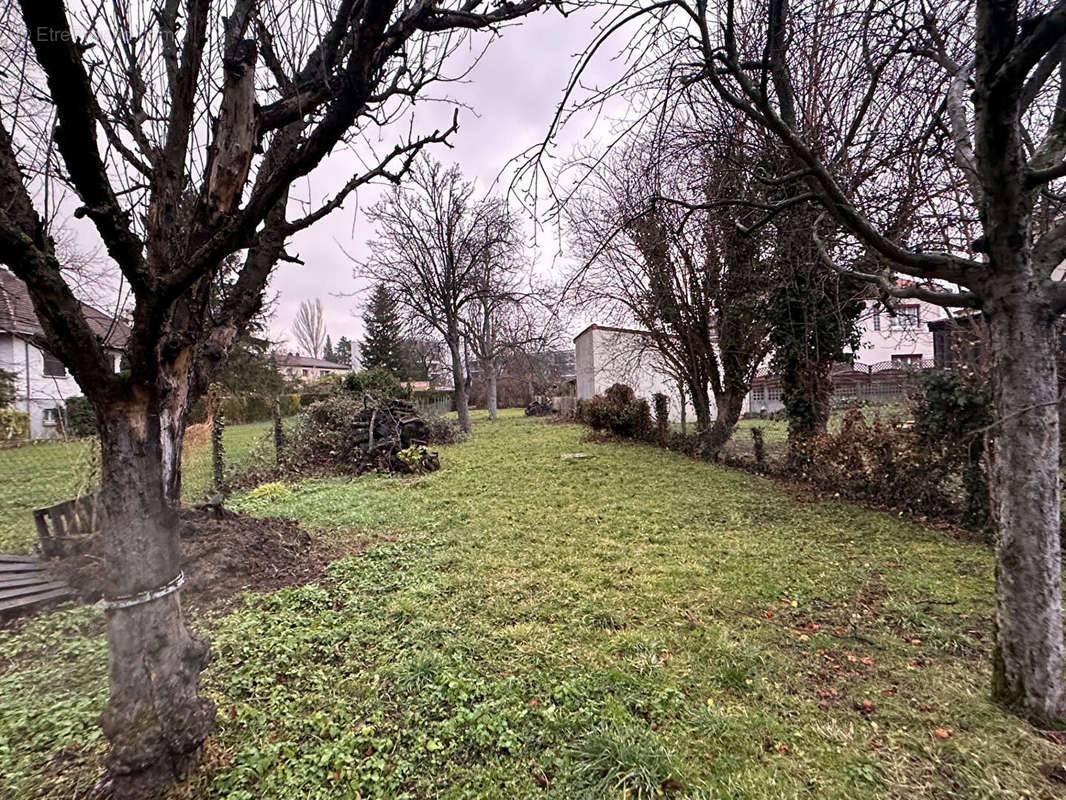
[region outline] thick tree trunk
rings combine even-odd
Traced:
[[[993,686],[994,696],[1038,723],[1053,724],[1063,716],[1063,631],[1061,585],[1058,385],[1055,355],[1057,350],[1053,313],[1036,299],[1037,294],[1021,281],[985,301],[995,362],[993,381],[996,417],[990,475],[992,509],[997,525],[997,604]]]
[[[803,470],[808,457],[807,444],[812,437],[826,433],[830,414],[830,401],[832,393],[831,373],[833,360],[808,358],[786,366],[782,373],[782,396],[788,418],[788,446],[787,457],[792,470]]]
[[[110,691],[109,704],[100,721],[113,747],[108,762],[115,798],[140,798],[183,777],[195,761],[214,720],[215,708],[211,701],[198,695],[200,670],[207,664],[208,642],[191,634],[184,625],[178,591],[155,599],[107,610]],[[109,597],[143,599],[136,596],[171,584],[181,571],[178,518],[166,495],[164,477],[165,455],[158,404],[143,387],[125,404],[111,404],[101,427],[103,531],[102,546]]]
[[[458,338],[448,342],[449,350],[451,355],[454,399],[460,427],[465,432],[469,433],[471,429],[468,402],[468,395],[464,372],[462,355]]]
[[[706,385],[695,384],[689,380],[689,390],[695,415],[697,433],[702,433],[708,431],[711,425],[710,404],[710,395]]]
[[[160,402],[159,418],[163,482],[166,501],[176,509],[181,503],[182,481],[181,460],[188,408],[190,403],[189,370],[187,349],[175,364],[160,366],[161,382],[165,387]]]
[[[722,447],[728,442],[732,435],[742,411],[743,400],[746,393],[724,391],[715,396],[717,411],[717,415],[713,423],[706,431],[703,437],[702,447],[703,457],[717,460]]]
[[[487,393],[487,398],[486,403],[490,420],[496,420],[498,413],[497,386],[497,371],[494,357],[483,361],[483,371],[486,377]]]

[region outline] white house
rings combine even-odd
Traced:
[[[934,366],[934,335],[927,324],[947,317],[943,307],[917,300],[895,300],[891,312],[876,300],[868,300],[858,320],[860,344],[853,354],[853,364],[839,364],[833,371],[834,395],[837,399],[864,400],[871,402],[897,402],[902,398],[907,378],[901,371]],[[767,358],[754,380],[744,407],[748,413],[774,412],[782,409],[780,380],[769,371]]]
[[[351,367],[322,359],[299,355],[292,353],[275,355],[275,362],[279,372],[286,378],[299,380],[310,381],[328,374],[343,374],[351,371]]]
[[[881,303],[870,300],[859,319],[861,345],[855,353],[856,360],[864,364],[875,365],[886,362],[919,366],[924,361],[930,361],[934,358],[933,335],[927,323],[947,317],[943,307],[917,300],[895,300],[892,313],[885,309]]]
[[[602,392],[614,383],[624,383],[631,387],[637,396],[650,400],[652,394],[661,393],[670,398],[669,416],[671,420],[679,420],[681,415],[680,394],[677,382],[665,369],[647,331],[603,326],[592,324],[575,337],[576,395],[578,400],[587,399]],[[686,402],[686,415],[690,420],[695,418],[690,402]]]
[[[0,268],[0,369],[16,374],[16,398],[14,407],[29,414],[31,439],[49,438],[62,434],[62,414],[66,398],[84,394],[62,362],[47,351],[43,344],[43,330],[34,312],[25,284],[8,270]],[[105,345],[106,351],[112,359],[114,371],[119,371],[122,351],[129,337],[129,329],[126,324],[83,302],[82,311],[91,330]]]

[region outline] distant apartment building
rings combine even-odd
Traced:
[[[62,434],[65,402],[68,398],[84,394],[62,361],[49,352],[44,343],[44,331],[37,318],[26,285],[8,270],[0,268],[0,369],[16,375],[14,408],[28,413],[30,437],[34,439],[53,438]],[[119,372],[122,353],[131,331],[125,323],[83,302],[81,309],[90,329],[103,344],[115,371]]]
[[[351,371],[351,367],[323,359],[299,355],[292,353],[274,355],[275,363],[279,372],[282,376],[292,380],[310,381],[329,374],[343,374]]]

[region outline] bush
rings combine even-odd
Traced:
[[[452,444],[464,441],[466,436],[457,421],[448,419],[438,415],[427,415],[423,417],[426,428],[426,439],[428,444]]]
[[[281,394],[278,399],[281,416],[285,417],[292,416],[300,412],[301,404],[301,395],[297,394]]]
[[[29,413],[8,408],[0,408],[0,441],[14,441],[27,439],[29,435]]]
[[[347,373],[341,384],[343,391],[359,396],[368,395],[376,399],[395,398],[411,399],[412,393],[409,386],[402,384],[400,380],[386,368],[378,366],[369,370]]]
[[[650,407],[645,399],[636,399],[633,390],[625,384],[617,383],[609,387],[604,393],[578,403],[578,419],[598,431],[607,431],[621,437],[639,439],[649,439],[653,427]]]
[[[884,422],[879,417],[869,424],[858,407],[851,407],[845,413],[838,433],[821,435],[797,444],[799,458],[793,462],[803,464],[801,477],[824,489],[836,492],[846,497],[866,499],[923,513],[936,513],[954,505],[945,487],[948,474],[942,459],[921,444],[913,429],[906,427],[896,417]]]
[[[68,398],[65,402],[64,422],[67,434],[77,437],[91,437],[97,435],[97,424],[94,410],[90,401],[82,395]]]
[[[228,424],[239,424],[245,421],[247,402],[246,398],[238,396],[227,396],[222,399],[221,404],[221,410],[224,421]]]
[[[946,468],[958,474],[965,496],[964,523],[973,528],[982,528],[990,522],[990,506],[986,468],[984,462],[985,438],[982,430],[991,424],[993,416],[991,391],[987,381],[971,373],[943,370],[931,370],[918,375],[919,397],[914,405],[915,433],[921,444],[938,455]]]
[[[272,419],[273,415],[273,403],[271,398],[258,394],[249,394],[244,396],[245,402],[244,415],[241,422],[257,422]]]

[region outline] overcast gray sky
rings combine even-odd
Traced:
[[[543,138],[579,54],[593,38],[593,13],[576,13],[565,19],[551,10],[505,29],[462,84],[450,84],[436,90],[436,96],[446,94],[465,107],[459,107],[460,130],[452,138],[453,147],[433,146],[429,154],[446,164],[457,163],[467,177],[474,179],[485,192],[509,160]],[[352,264],[345,252],[357,258],[366,254],[365,242],[373,234],[364,212],[380,194],[378,189],[365,187],[358,197],[350,199],[343,208],[296,237],[288,250],[302,259],[306,266],[283,263],[277,268],[269,290],[279,298],[270,330],[295,350],[290,328],[300,302],[308,298],[321,297],[329,335],[335,343],[343,334],[356,341],[363,336],[358,297],[336,297],[366,288],[352,277]],[[331,159],[327,174],[315,173],[309,181],[294,187],[294,195],[320,198],[347,179],[342,156]],[[420,103],[415,110],[415,132],[423,133],[448,126],[455,103]],[[567,126],[552,148],[560,157],[567,157],[577,143],[588,144],[591,121]],[[553,225],[537,233],[537,271],[551,271],[558,249]],[[608,56],[586,73],[586,83],[614,72]],[[494,190],[505,193],[510,178],[504,175]],[[393,140],[384,137],[380,150],[387,151]],[[350,153],[351,173],[356,171],[357,157]],[[602,120],[594,126],[597,133],[610,124]],[[483,33],[472,40],[480,44],[485,41]]]

